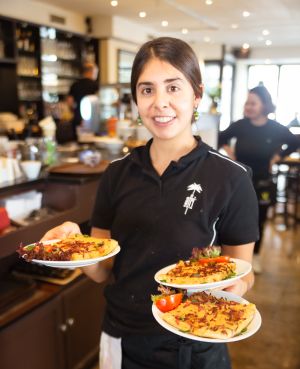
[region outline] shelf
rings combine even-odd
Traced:
[[[16,64],[17,62],[15,58],[0,58],[0,64]]]
[[[38,98],[27,99],[19,98],[20,103],[21,102],[26,102],[24,103],[31,102],[42,102],[43,100],[42,96]]]
[[[39,58],[39,53],[35,51],[28,51],[20,49],[17,50],[18,54],[18,55],[31,57],[38,58]]]
[[[27,75],[17,75],[18,78],[33,79],[41,79],[41,76]]]
[[[63,79],[74,80],[80,79],[80,76],[73,76],[61,75],[57,75],[58,80],[59,79]]]

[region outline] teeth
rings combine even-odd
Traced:
[[[170,117],[170,116],[168,117],[154,117],[154,120],[157,122],[162,123],[166,123],[172,120],[174,117]]]

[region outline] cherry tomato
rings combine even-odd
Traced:
[[[183,294],[182,293],[179,293],[175,294],[164,296],[156,301],[155,303],[158,309],[163,312],[167,312],[176,308],[182,301]]]
[[[217,256],[219,257],[209,258],[203,258],[199,259],[199,264],[216,263],[228,262],[230,261],[230,257],[228,256]]]

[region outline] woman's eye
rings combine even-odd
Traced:
[[[147,95],[151,94],[152,90],[150,87],[146,87],[148,88],[144,88],[142,91],[142,92],[143,95]]]
[[[179,91],[179,87],[175,86],[171,86],[168,88],[170,92],[175,92]]]

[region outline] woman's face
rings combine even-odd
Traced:
[[[263,116],[267,116],[264,112],[264,106],[260,98],[254,93],[249,93],[246,101],[244,107],[244,116],[247,118],[252,119],[256,119]]]
[[[196,98],[192,86],[183,74],[177,69],[170,64],[157,58],[152,58],[146,63],[137,83],[137,104],[140,116],[144,124],[149,130],[155,138],[166,140],[180,137],[184,138],[192,135],[191,124],[193,113],[193,109],[198,106],[201,98]]]

